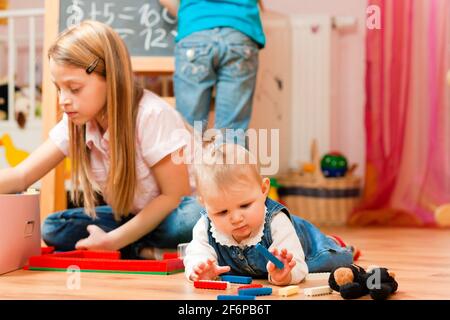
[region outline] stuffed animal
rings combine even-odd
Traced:
[[[30,117],[31,102],[30,98],[31,98],[31,87],[24,87],[16,93],[15,98],[15,105],[14,107],[15,119],[21,129],[24,129]],[[38,87],[36,87],[35,92],[35,116],[40,118],[41,112],[40,91]]]
[[[355,299],[368,294],[375,300],[385,300],[398,289],[398,284],[395,279],[395,274],[387,270],[389,269],[376,267],[366,272],[365,269],[357,265],[353,264],[336,268],[330,274],[329,281],[329,286],[334,290],[340,293],[344,299]]]
[[[392,294],[397,291],[398,287],[398,283],[395,279],[395,273],[390,271],[386,268],[377,267],[372,269],[367,272],[367,283],[369,288],[369,292],[372,299],[377,300],[385,300]],[[379,283],[376,282],[379,278]]]
[[[21,129],[24,129],[28,119],[30,110],[30,103],[28,98],[20,94],[16,94],[15,99],[15,105],[14,109],[15,113],[15,119],[18,125]]]

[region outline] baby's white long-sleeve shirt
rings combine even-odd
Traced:
[[[293,259],[297,262],[291,273],[291,284],[296,284],[302,281],[308,273],[308,268],[306,264],[302,246],[292,223],[286,214],[280,212],[275,214],[271,222],[271,235],[273,241],[269,249],[277,248],[279,250],[284,249],[293,254]],[[202,262],[206,262],[209,257],[217,261],[217,255],[214,249],[208,242],[207,221],[206,216],[200,218],[193,229],[193,239],[186,249],[186,255],[184,258],[185,274],[188,279],[192,273],[195,266]],[[218,232],[211,223],[211,227],[213,234],[217,241],[223,245],[227,245],[246,246],[255,245],[260,242],[262,236],[251,239],[251,243],[247,242],[243,245],[236,242],[233,238]]]

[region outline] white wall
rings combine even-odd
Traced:
[[[266,9],[288,14],[327,14],[353,16],[357,18],[357,27],[354,31],[341,34],[339,45],[339,49],[336,53],[337,66],[339,78],[337,89],[335,87],[337,103],[335,104],[336,110],[333,110],[334,120],[332,127],[332,136],[331,145],[333,150],[338,150],[344,153],[351,163],[358,163],[359,167],[357,171],[360,174],[364,172],[365,158],[365,140],[364,117],[365,95],[365,52],[366,0],[263,0]]]
[[[17,67],[17,76],[16,80],[19,85],[27,84],[28,60],[28,44],[26,36],[28,33],[28,20],[23,18],[19,18],[15,20],[15,32],[18,49],[18,55],[16,69]],[[9,10],[36,8],[43,8],[45,0],[35,0],[31,1],[27,0],[9,0]],[[7,76],[7,46],[5,42],[0,42],[0,78]],[[42,47],[44,34],[43,33],[43,18],[36,18],[36,44]],[[41,73],[42,69],[42,53],[36,57],[37,70],[36,81],[40,84],[42,75]],[[0,39],[7,39],[8,25],[0,25]]]

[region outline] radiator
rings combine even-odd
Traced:
[[[266,48],[260,51],[260,60],[257,83],[254,100],[254,107],[250,127],[258,129],[279,129],[280,142],[279,153],[279,173],[299,168],[299,164],[310,160],[310,147],[312,139],[318,139],[320,154],[329,151],[330,143],[331,120],[330,116],[333,100],[333,48],[337,37],[336,32],[333,28],[333,18],[329,16],[313,16],[293,15],[287,16],[271,12],[265,12],[262,17],[267,41]]]

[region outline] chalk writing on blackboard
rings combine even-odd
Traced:
[[[114,28],[119,35],[123,38],[133,56],[172,56],[175,43],[177,20],[168,13],[167,9],[162,7],[157,0],[129,0],[125,1],[103,0],[60,0],[60,31],[87,19],[100,21],[109,25]]]

